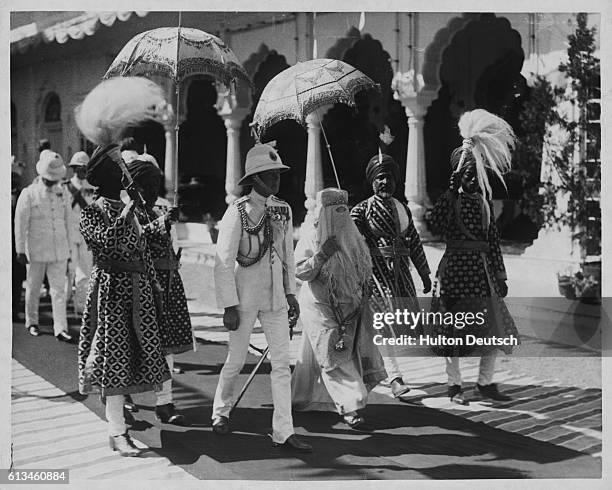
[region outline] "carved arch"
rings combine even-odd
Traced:
[[[438,31],[434,37],[433,41],[429,44],[425,50],[422,71],[422,75],[425,83],[424,90],[436,92],[440,89],[442,83],[440,77],[440,70],[443,58],[443,54],[446,49],[452,42],[452,40],[456,33],[464,29],[467,24],[472,21],[480,19],[480,14],[471,13],[467,13],[460,17],[455,17],[449,20],[446,26]]]
[[[332,59],[343,60],[345,55],[347,51],[353,47],[355,43],[361,39],[361,32],[357,28],[353,26],[347,32],[344,37],[338,39],[336,43],[327,51],[325,57]]]

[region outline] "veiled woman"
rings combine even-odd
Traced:
[[[380,353],[373,342],[372,316],[367,304],[368,296],[366,289],[372,272],[372,264],[366,243],[350,217],[346,192],[331,188],[320,191],[317,195],[316,217],[314,223],[306,227],[295,251],[296,277],[303,281],[299,297],[303,330],[301,350],[292,379],[293,407],[298,410],[332,410],[338,412],[349,426],[356,428],[364,423],[364,418],[357,411],[365,407],[369,391],[387,376]]]

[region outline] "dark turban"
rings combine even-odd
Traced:
[[[382,154],[382,159],[377,155],[371,158],[366,168],[366,178],[369,184],[372,184],[375,178],[383,172],[391,173],[397,182],[399,181],[400,173],[399,167],[390,155]]]
[[[120,184],[122,175],[118,163],[121,159],[121,155],[119,151],[119,147],[115,144],[111,144],[104,147],[97,147],[86,167],[86,179],[92,186],[101,187]]]
[[[154,177],[161,177],[162,174],[160,170],[156,165],[149,161],[140,159],[137,158],[128,164],[127,167],[133,179],[142,182]]]

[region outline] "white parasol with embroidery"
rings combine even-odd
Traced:
[[[292,119],[305,126],[307,116],[322,107],[339,103],[343,103],[351,106],[355,105],[354,95],[359,91],[373,88],[379,89],[378,85],[371,79],[359,70],[347,63],[338,60],[326,59],[315,59],[304,62],[300,62],[276,75],[266,86],[263,91],[255,111],[252,124],[258,141],[270,127],[283,120]],[[321,123],[322,132],[324,136],[338,185],[339,185],[334,162],[324,129]]]
[[[133,37],[121,50],[106,72],[104,78],[119,76],[142,76],[146,77],[161,76],[168,78],[174,83],[176,96],[175,107],[179,107],[181,82],[192,75],[207,75],[220,82],[233,91],[235,82],[240,79],[252,86],[249,76],[232,51],[220,38],[200,30],[181,26],[181,16],[179,12],[178,27],[163,27],[143,32]],[[176,136],[173,187],[176,201],[178,164],[178,133],[179,129],[177,116],[175,127]]]

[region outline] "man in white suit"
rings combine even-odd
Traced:
[[[15,213],[15,248],[17,255],[17,260],[23,264],[28,264],[26,282],[26,318],[25,325],[31,335],[38,336],[39,303],[40,291],[45,274],[49,280],[53,314],[53,324],[54,334],[59,341],[71,342],[72,338],[68,333],[65,284],[67,271],[70,261],[70,229],[69,222],[70,206],[67,192],[60,183],[66,173],[66,168],[60,155],[50,150],[43,150],[36,166],[39,177],[19,195]]]
[[[272,394],[274,407],[272,437],[274,445],[300,452],[310,452],[312,448],[297,438],[294,433],[291,409],[291,377],[289,359],[289,341],[288,306],[291,313],[299,316],[299,306],[295,296],[295,271],[293,251],[293,230],[291,209],[287,203],[275,197],[280,185],[280,173],[287,170],[273,146],[268,144],[257,144],[247,154],[245,173],[239,184],[253,186],[250,194],[237,200],[229,206],[219,227],[214,274],[218,307],[224,308],[224,325],[230,331],[228,357],[221,372],[213,404],[212,424],[215,434],[229,433],[229,415],[232,405],[236,378],[245,363],[251,333],[256,320],[260,321],[270,348]]]

